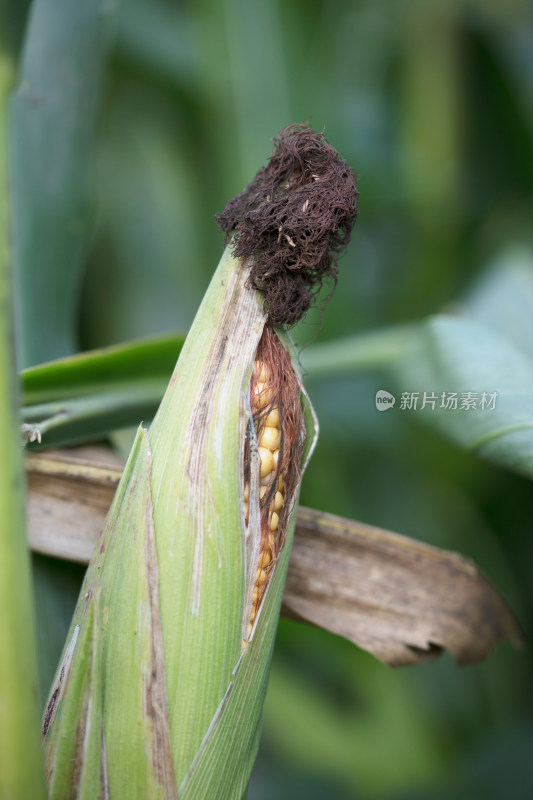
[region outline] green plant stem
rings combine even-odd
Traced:
[[[302,352],[301,361],[303,368],[311,378],[347,374],[363,369],[374,369],[389,366],[407,354],[416,331],[415,324],[406,324],[348,337],[312,346]]]
[[[23,473],[17,429],[17,398],[13,344],[13,324],[9,237],[9,222],[6,118],[9,93],[13,82],[13,68],[11,60],[0,42],[0,365],[0,521],[0,616],[2,620],[0,648],[0,797],[5,798],[39,800],[46,797],[39,738],[39,710],[29,554],[25,534]],[[6,21],[3,4],[0,8],[0,29]]]

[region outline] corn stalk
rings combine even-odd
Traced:
[[[3,3],[0,9],[0,145],[0,417],[0,521],[0,616],[2,620],[0,652],[0,796],[7,799],[44,798],[45,793],[38,733],[39,708],[29,556],[26,540],[24,514],[24,484],[18,433],[18,396],[14,358],[12,300],[9,241],[9,222],[6,125],[7,104],[14,77],[13,69],[4,38],[7,33],[7,16]]]

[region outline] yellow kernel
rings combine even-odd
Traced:
[[[276,451],[279,455],[280,433],[279,428],[271,427],[265,427],[260,436],[259,445],[272,451]]]
[[[256,406],[260,408],[268,405],[272,400],[272,389],[266,386],[265,383],[259,383],[254,386],[253,391],[253,400]]]
[[[256,583],[260,586],[266,583],[267,577],[266,571],[263,569],[257,569]]]
[[[263,551],[260,556],[260,562],[263,568],[267,567],[270,563],[271,559],[270,553],[267,551]]]
[[[257,602],[258,598],[259,591],[258,587],[255,587],[253,591],[252,602],[254,604]]]
[[[252,383],[252,398],[253,402],[257,405],[259,404],[259,398],[262,394],[264,390],[264,383]]]
[[[249,482],[246,482],[245,485],[244,489],[244,493],[243,498],[246,503],[249,499],[250,490],[250,486]]]
[[[270,522],[270,530],[275,532],[278,528],[279,522],[279,518],[278,514],[274,512],[271,517]]]
[[[268,545],[271,551],[274,551],[275,545],[275,537],[273,533],[269,533],[268,536]]]
[[[279,411],[277,407],[273,407],[266,418],[265,425],[270,427],[279,428],[280,421],[279,418]]]
[[[281,490],[284,488],[284,482],[283,477],[284,476],[280,475],[278,481],[278,489]]]
[[[267,364],[263,361],[259,360],[255,362],[254,369],[255,376],[258,383],[264,383],[272,378],[271,371]]]
[[[261,485],[260,487],[260,491],[259,496],[261,501],[262,500],[267,492],[268,492],[268,488],[267,485]]]
[[[253,622],[255,618],[256,614],[256,609],[254,605],[251,610],[250,619]]]
[[[274,464],[273,458],[272,454],[269,449],[260,446],[258,449],[259,453],[260,461],[260,477],[262,478],[267,476],[273,470]]]
[[[275,449],[273,453],[272,452],[274,464],[274,469],[277,470],[279,459],[279,448]]]
[[[279,491],[277,491],[275,495],[274,502],[274,511],[279,511],[282,507],[284,502],[284,498],[283,494]]]

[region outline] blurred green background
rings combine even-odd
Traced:
[[[272,151],[270,139],[287,123],[307,121],[325,134],[359,175],[360,215],[348,252],[341,261],[338,289],[328,309],[314,313],[294,331],[303,359],[310,343],[421,319],[440,310],[457,311],[482,303],[489,327],[493,314],[512,326],[518,299],[533,310],[533,296],[526,297],[533,272],[533,25],[531,4],[519,0],[39,0],[31,7],[12,3],[13,40],[20,56],[20,86],[11,106],[19,360],[22,367],[74,352],[163,331],[187,329],[221,254],[223,239],[212,216],[243,188]],[[458,669],[446,654],[437,663],[395,672],[337,637],[287,621],[281,621],[264,715],[264,738],[249,790],[250,800],[328,797],[379,800],[517,799],[533,797],[532,653],[501,644],[485,664]],[[321,423],[321,439],[304,481],[302,503],[380,526],[471,556],[506,595],[527,633],[532,629],[531,567],[533,554],[531,482],[464,451],[422,423],[415,413],[378,414],[373,397],[378,389],[415,390],[404,374],[375,368],[314,377],[307,383]],[[517,332],[518,343],[532,354],[533,333]],[[76,594],[79,574],[65,580]],[[46,143],[44,158],[32,136]]]

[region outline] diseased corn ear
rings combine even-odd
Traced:
[[[233,202],[225,230],[236,238],[224,253],[190,331],[167,390],[148,434],[141,429],[88,573],[44,719],[45,749],[52,800],[71,798],[173,797],[218,800],[242,800],[256,753],[262,707],[294,529],[302,471],[316,438],[315,418],[296,371],[285,332],[271,326],[298,320],[326,276],[335,277],[335,259],[347,240],[356,214],[355,176],[322,136],[301,125],[283,130],[268,168],[259,173],[250,192]]]
[[[244,283],[245,266],[226,251],[198,313],[150,433],[141,429],[90,565],[44,719],[45,751],[51,798],[115,796],[241,798],[255,759],[263,700],[295,522],[301,470],[314,438],[310,407],[292,363],[284,333],[264,332],[265,318],[260,297]],[[259,442],[265,431],[264,414],[275,418],[275,406],[266,407],[261,400],[252,408],[257,382],[253,374],[261,357],[263,336],[269,344],[269,368],[277,374],[276,391],[279,426],[269,445],[280,444],[275,479],[286,481],[278,528],[282,534],[273,551],[267,579],[261,582],[261,598],[252,598],[265,532],[273,520],[266,499],[260,498],[261,462]],[[249,484],[250,521],[245,520],[246,474]]]

